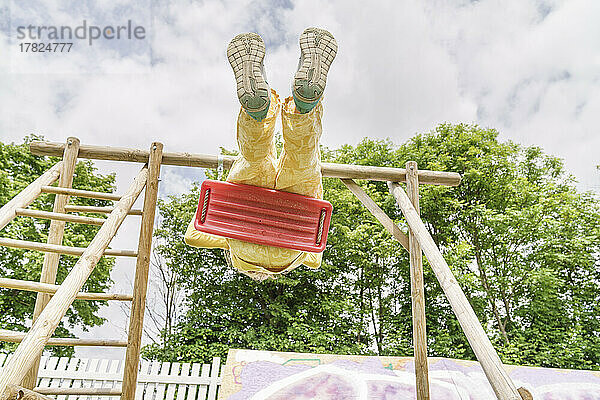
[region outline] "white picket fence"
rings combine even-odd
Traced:
[[[218,388],[221,382],[220,370],[221,370],[220,358],[213,358],[212,364],[154,362],[142,360],[139,374],[136,395],[136,400],[216,400]],[[124,361],[120,360],[67,358],[49,357],[43,356],[40,364],[38,388],[99,388],[120,390],[123,376]],[[56,400],[104,400],[115,400],[115,397],[82,395],[58,395]],[[0,353],[0,371],[8,360],[7,354]]]

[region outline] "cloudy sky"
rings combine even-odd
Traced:
[[[49,140],[62,142],[70,135],[79,137],[83,143],[147,149],[152,141],[163,141],[166,150],[216,154],[220,146],[235,148],[234,126],[238,107],[233,76],[225,55],[226,44],[235,34],[251,30],[261,34],[267,45],[266,69],[271,86],[287,97],[299,54],[297,39],[306,26],[326,27],[338,40],[339,52],[330,73],[326,93],[323,144],[332,147],[359,142],[363,137],[389,138],[399,145],[416,133],[429,131],[441,122],[466,122],[499,129],[502,139],[542,147],[548,153],[564,158],[568,170],[577,177],[580,189],[600,191],[600,151],[599,113],[600,101],[600,2],[596,0],[437,0],[355,1],[280,0],[260,1],[228,0],[216,1],[122,0],[18,1],[6,0],[0,4],[0,141],[21,141],[26,134],[42,134]],[[74,40],[70,53],[21,53],[21,43],[40,40],[19,39],[18,26],[81,26],[85,20],[86,26],[115,27],[129,23],[144,27],[144,39],[95,40],[89,46],[89,39]],[[160,195],[181,193],[203,176],[201,170],[163,167]],[[122,336],[125,323],[116,304],[104,310],[111,322],[82,336]],[[101,172],[118,172],[118,189],[123,192],[140,166],[98,162]],[[116,291],[131,291],[134,261],[120,261],[114,275]],[[137,238],[136,220],[131,220],[113,242],[113,247],[135,248]],[[105,350],[102,356],[119,358],[121,351]],[[82,356],[99,355],[84,348],[77,353]]]

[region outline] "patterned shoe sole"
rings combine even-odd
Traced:
[[[326,84],[327,74],[337,52],[337,42],[331,33],[323,29],[315,28],[307,28],[301,35],[299,40],[301,52],[301,61],[300,66],[294,77],[293,90],[294,96],[299,100],[306,103],[312,103],[319,100],[323,93]]]
[[[227,47],[227,56],[233,70],[236,79],[238,99],[245,110],[249,112],[257,112],[264,111],[269,105],[270,90],[268,85],[264,78],[262,71],[262,65],[265,55],[265,46],[261,37],[255,33],[246,33],[235,36]]]

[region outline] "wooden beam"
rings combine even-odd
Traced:
[[[75,189],[58,187],[50,186],[42,186],[42,193],[52,193],[56,194],[69,195],[79,197],[91,198],[105,200],[117,201],[122,197],[118,195],[111,193],[90,191],[84,190]]]
[[[76,256],[81,256],[87,249],[83,248],[59,245],[53,245],[37,242],[20,240],[5,238],[0,238],[0,246],[33,250],[50,253],[64,254]],[[125,250],[106,249],[103,254],[105,256],[114,256],[137,257],[137,251]]]
[[[49,219],[55,221],[59,221],[77,223],[93,225],[102,225],[106,219],[95,218],[75,215],[70,215],[62,213],[54,212],[50,212],[39,210],[35,210],[20,208],[15,211],[18,216],[26,216],[36,218],[45,219]]]
[[[423,250],[467,338],[469,343],[482,367],[496,395],[499,400],[520,400],[521,398],[514,384],[505,369],[499,357],[482,327],[475,313],[438,248],[404,190],[397,183],[390,183],[391,190],[407,221],[410,228]]]
[[[90,244],[69,273],[58,290],[44,309],[14,353],[8,364],[4,367],[0,376],[0,393],[4,392],[8,384],[18,384],[43,351],[44,347],[72,303],[94,269],[98,261],[117,232],[121,224],[145,185],[148,174],[148,169],[145,165],[140,171],[133,183],[117,204]]]
[[[406,182],[406,170],[402,168],[376,167],[344,164],[321,163],[322,176],[344,179],[365,179],[383,181]],[[148,162],[150,151],[134,149],[103,146],[81,145],[79,158],[120,161],[139,162],[144,163]],[[200,154],[164,152],[162,160],[162,165],[170,165],[209,168],[216,168],[219,163],[219,156]],[[459,173],[421,170],[419,174],[420,184],[427,184],[451,186],[459,185],[461,178]],[[57,156],[61,155],[64,147],[63,143],[35,141],[30,144],[30,151],[34,154],[38,155]],[[229,169],[237,157],[227,156],[222,156],[224,169]]]
[[[110,347],[126,347],[128,341],[107,339],[89,339],[67,338],[53,338],[55,337],[49,339],[46,345],[49,346],[87,346]],[[26,338],[26,334],[22,332],[17,332],[1,329],[0,330],[0,341],[12,343],[20,343]]]
[[[15,385],[8,385],[5,391],[0,394],[0,400],[55,400],[31,390]]]
[[[430,400],[428,376],[427,345],[426,328],[425,305],[424,284],[421,248],[411,229],[409,229],[409,240],[411,291],[414,353],[417,400]],[[407,175],[407,194],[417,213],[420,213],[419,200],[419,183],[417,163],[413,161],[409,161],[406,165]]]
[[[63,163],[60,176],[58,183],[58,187],[70,188],[72,185],[80,144],[79,138],[69,137],[66,142],[63,153]],[[40,282],[44,283],[55,284],[60,256],[60,253],[45,253],[41,273]],[[65,221],[60,219],[52,219],[49,228],[47,242],[50,245],[62,245],[64,233]],[[22,385],[29,389],[33,389],[37,381],[37,375],[39,367],[40,358],[38,357],[29,371],[22,381]],[[36,300],[33,316],[33,321],[35,321],[43,309],[50,300],[50,295],[43,293],[38,293]],[[53,214],[64,214],[66,205],[69,199],[68,195],[56,195],[53,207]],[[18,210],[24,212],[25,208]]]
[[[16,210],[19,208],[24,208],[28,206],[42,193],[41,190],[43,186],[50,185],[56,181],[59,177],[62,166],[62,160],[48,170],[37,179],[30,184],[1,208],[0,209],[0,230],[4,228],[10,221],[16,217]]]
[[[409,249],[409,241],[408,237],[394,222],[363,190],[360,186],[350,179],[340,179],[344,184],[357,198],[385,228],[393,237],[397,239],[404,248],[408,251]]]
[[[114,207],[101,207],[91,206],[69,205],[65,205],[65,212],[76,212],[93,213],[106,214],[112,212],[114,209]],[[127,215],[137,215],[142,216],[142,210],[138,209],[132,209]]]
[[[122,391],[119,387],[113,388],[96,388],[74,387],[38,387],[34,389],[34,391],[41,394],[48,395],[79,395],[102,396],[121,396]]]
[[[57,291],[60,285],[49,284],[31,281],[20,280],[7,278],[0,278],[0,287],[11,289],[53,294]],[[118,301],[131,301],[133,297],[127,294],[105,293],[79,292],[76,297],[76,299],[83,300],[103,300],[107,301],[111,300]]]
[[[161,143],[156,142],[151,145],[148,166],[149,170],[146,187],[140,233],[138,244],[138,254],[134,284],[133,298],[130,316],[128,339],[129,345],[127,349],[124,370],[122,400],[134,400],[137,383],[137,377],[139,366],[140,353],[145,307],[152,242],[152,238],[158,193],[158,187],[161,165],[163,147]]]

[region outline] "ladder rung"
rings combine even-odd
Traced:
[[[45,252],[64,254],[78,256],[82,255],[85,250],[85,248],[74,247],[59,245],[20,240],[5,238],[0,238],[0,246],[27,249]],[[104,256],[116,256],[137,257],[137,251],[125,250],[106,249],[104,252]]]
[[[69,205],[65,205],[65,212],[75,212],[98,213],[102,213],[100,214],[111,213],[114,209],[114,207],[101,207],[91,206]],[[127,213],[130,215],[142,215],[142,209],[132,209]]]
[[[110,347],[127,347],[127,341],[110,339],[88,339],[66,338],[50,338],[46,345],[51,346],[87,346]],[[19,343],[26,337],[26,333],[22,332],[18,332],[0,329],[0,341],[15,343]]]
[[[41,191],[44,193],[49,193],[69,195],[78,197],[82,197],[100,199],[117,201],[120,200],[121,196],[116,194],[75,189],[59,187],[49,186],[42,186]]]
[[[54,388],[50,387],[37,387],[33,390],[39,394],[48,395],[87,395],[110,396],[120,396],[122,393],[122,389],[118,387],[116,388],[105,388],[65,387],[62,388],[58,387]]]
[[[60,213],[50,212],[38,210],[29,210],[31,209],[18,208],[15,213],[19,216],[27,216],[37,218],[56,220],[85,224],[94,225],[102,225],[106,219],[88,217],[75,215],[71,215]]]
[[[0,287],[12,289],[45,293],[52,294],[56,292],[61,285],[57,285],[37,282],[4,278],[0,278]],[[106,300],[129,301],[133,300],[133,296],[125,294],[101,293],[80,292],[77,295],[76,299],[85,300]]]

